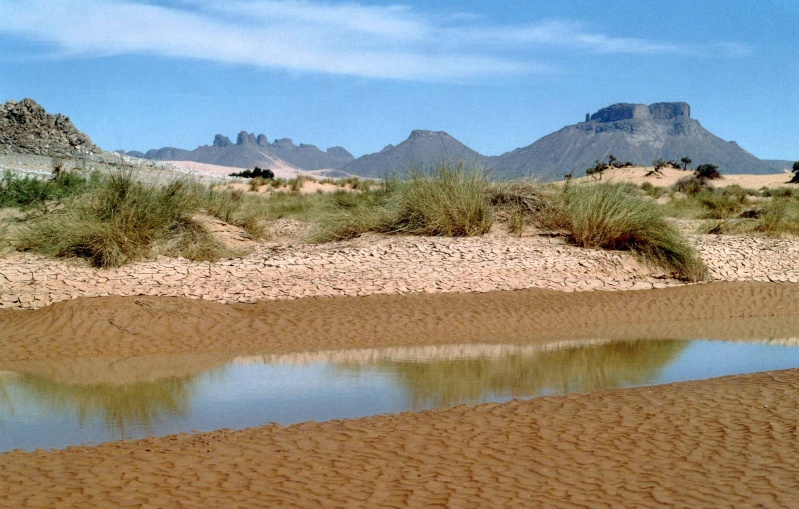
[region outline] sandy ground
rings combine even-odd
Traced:
[[[9,507],[793,507],[799,504],[799,371],[791,370],[664,386],[350,420],[173,436],[33,453],[13,452],[0,455],[0,506]],[[33,311],[0,310],[0,369],[58,358],[94,358],[165,353],[194,355],[199,366],[234,353],[295,352],[372,346],[433,345],[457,342],[543,344],[564,339],[629,337],[686,338],[707,335],[729,339],[794,337],[799,331],[799,284],[714,283],[630,292],[565,292],[546,290],[301,299],[230,305],[191,299],[149,297],[73,299]],[[92,362],[83,361],[83,370],[92,370]]]
[[[638,185],[648,182],[657,187],[668,187],[674,184],[680,179],[692,175],[694,172],[678,170],[670,167],[647,176],[652,171],[654,167],[632,167],[628,168],[611,168],[603,173],[602,180],[628,182]],[[793,175],[789,173],[780,173],[778,174],[759,175],[745,174],[722,174],[722,178],[710,181],[711,185],[715,187],[724,187],[732,185],[738,185],[745,189],[751,189],[758,190],[762,188],[791,187],[799,187],[797,184],[787,184]],[[579,181],[595,181],[594,177],[587,176],[574,180]]]
[[[187,169],[191,171],[218,177],[225,177],[233,173],[243,172],[244,168],[223,166],[204,163],[200,163],[193,161],[160,161],[160,163],[166,164],[170,164],[177,167]],[[307,173],[284,162],[268,166],[278,178],[292,178]]]
[[[621,253],[576,249],[553,237],[488,236],[470,239],[388,238],[370,235],[356,241],[319,246],[266,242],[244,258],[209,264],[159,258],[111,271],[19,253],[0,258],[0,372],[47,373],[55,360],[74,359],[70,367],[52,376],[65,380],[145,380],[173,370],[176,355],[198,370],[242,356],[277,356],[362,355],[370,347],[449,348],[452,343],[542,345],[575,340],[715,338],[738,340],[799,337],[799,240],[691,234],[690,239],[717,282],[688,286]],[[799,507],[799,369],[664,386],[359,419],[154,438],[45,452],[0,454],[0,507],[769,507]],[[760,177],[742,187],[761,188],[766,177]],[[148,355],[146,370],[134,356]]]

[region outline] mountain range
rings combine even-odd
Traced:
[[[336,170],[335,175],[349,174],[370,177],[383,177],[390,174],[401,175],[412,169],[428,169],[443,161],[464,161],[487,169],[496,178],[532,176],[546,179],[559,178],[568,173],[578,176],[595,163],[612,155],[620,161],[649,166],[656,160],[677,160],[688,156],[696,164],[710,163],[719,166],[723,172],[764,174],[785,171],[792,163],[781,160],[761,160],[731,141],[726,141],[711,133],[692,117],[690,106],[684,102],[662,102],[649,105],[624,103],[613,104],[585,117],[585,121],[567,126],[542,138],[527,146],[496,156],[485,156],[468,147],[443,131],[414,130],[407,139],[396,145],[389,144],[379,152],[355,158],[343,147],[333,147],[323,151],[312,145],[304,144],[296,145],[289,139],[278,139],[270,143],[263,134],[257,136],[242,130],[234,144],[227,137],[217,134],[211,146],[206,145],[190,150],[167,147],[145,153],[128,151],[128,155],[160,160],[182,160],[246,168],[257,166],[267,167],[280,161],[301,170]]]
[[[313,145],[293,143],[291,139],[284,138],[269,142],[265,135],[240,132],[235,143],[225,136],[217,134],[212,144],[190,150],[168,147],[146,152],[127,152],[131,156],[170,161],[188,161],[243,168],[263,167],[288,168],[338,176],[354,175],[381,177],[392,174],[401,175],[414,168],[425,170],[443,161],[464,161],[489,170],[494,178],[533,176],[546,179],[559,178],[568,173],[578,176],[598,160],[604,160],[612,154],[619,161],[649,166],[655,160],[678,160],[683,157],[691,157],[694,165],[709,163],[719,166],[722,172],[763,174],[787,171],[793,163],[782,160],[761,160],[733,142],[724,140],[707,131],[691,114],[690,105],[682,102],[667,102],[648,105],[619,103],[601,109],[581,122],[567,126],[527,146],[493,157],[481,155],[443,131],[414,130],[407,139],[396,145],[388,145],[379,152],[356,158],[343,147],[333,147],[323,151]],[[75,127],[66,116],[49,114],[31,98],[18,102],[9,101],[0,107],[0,153],[26,153],[65,157],[106,153]]]

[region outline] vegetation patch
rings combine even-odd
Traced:
[[[667,221],[657,205],[631,192],[630,186],[612,183],[598,183],[594,185],[569,186],[548,195],[549,204],[538,219],[541,226],[565,232],[572,243],[581,247],[621,250],[629,250],[647,262],[666,268],[683,280],[700,281],[708,277],[707,269],[694,251],[677,229]]]
[[[100,178],[84,192],[71,198],[63,210],[41,216],[28,222],[19,231],[18,248],[58,257],[74,256],[86,258],[96,267],[117,267],[150,255],[155,247],[160,254],[185,257],[196,260],[213,260],[230,253],[204,229],[204,227],[191,218],[200,209],[202,196],[189,182],[181,180],[162,185],[143,182],[135,178],[133,169],[125,169]]]
[[[441,164],[430,172],[412,171],[408,180],[388,180],[379,189],[362,193],[364,197],[358,204],[338,204],[329,216],[321,222],[312,234],[312,240],[319,242],[352,238],[369,231],[382,233],[457,237],[480,235],[487,232],[493,222],[493,210],[490,200],[489,183],[485,175],[474,168],[468,168],[463,164]]]

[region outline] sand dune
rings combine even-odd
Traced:
[[[628,182],[638,185],[647,182],[657,187],[670,187],[680,179],[693,175],[693,172],[678,170],[670,167],[662,169],[659,173],[651,173],[654,167],[632,167],[628,168],[610,168],[603,173],[602,180],[622,182]],[[711,185],[715,187],[726,187],[732,185],[738,185],[746,189],[754,189],[784,187],[799,187],[795,184],[787,184],[793,175],[789,173],[779,173],[777,174],[756,175],[750,174],[722,174],[722,178],[710,181]],[[587,176],[574,180],[582,182],[596,181],[595,177]]]

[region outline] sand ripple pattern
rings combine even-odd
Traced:
[[[662,271],[643,266],[626,253],[581,249],[565,245],[556,239],[536,238],[498,238],[490,237],[458,239],[445,238],[372,237],[351,243],[338,243],[318,246],[266,244],[247,257],[215,263],[195,263],[180,259],[161,259],[142,262],[115,270],[93,269],[74,261],[53,261],[29,254],[16,254],[0,259],[0,308],[34,309],[74,297],[120,295],[181,296],[227,303],[320,296],[457,292],[477,292],[539,288],[562,290],[624,290],[668,287],[681,284]],[[716,280],[799,282],[799,266],[795,262],[799,253],[799,240],[703,236],[693,236],[692,240]]]
[[[799,434],[797,427],[799,371],[791,370],[694,383],[470,407],[362,419],[176,436],[36,453],[11,452],[0,456],[0,507],[52,507],[242,507],[455,507],[650,508],[673,507],[799,507]]]

